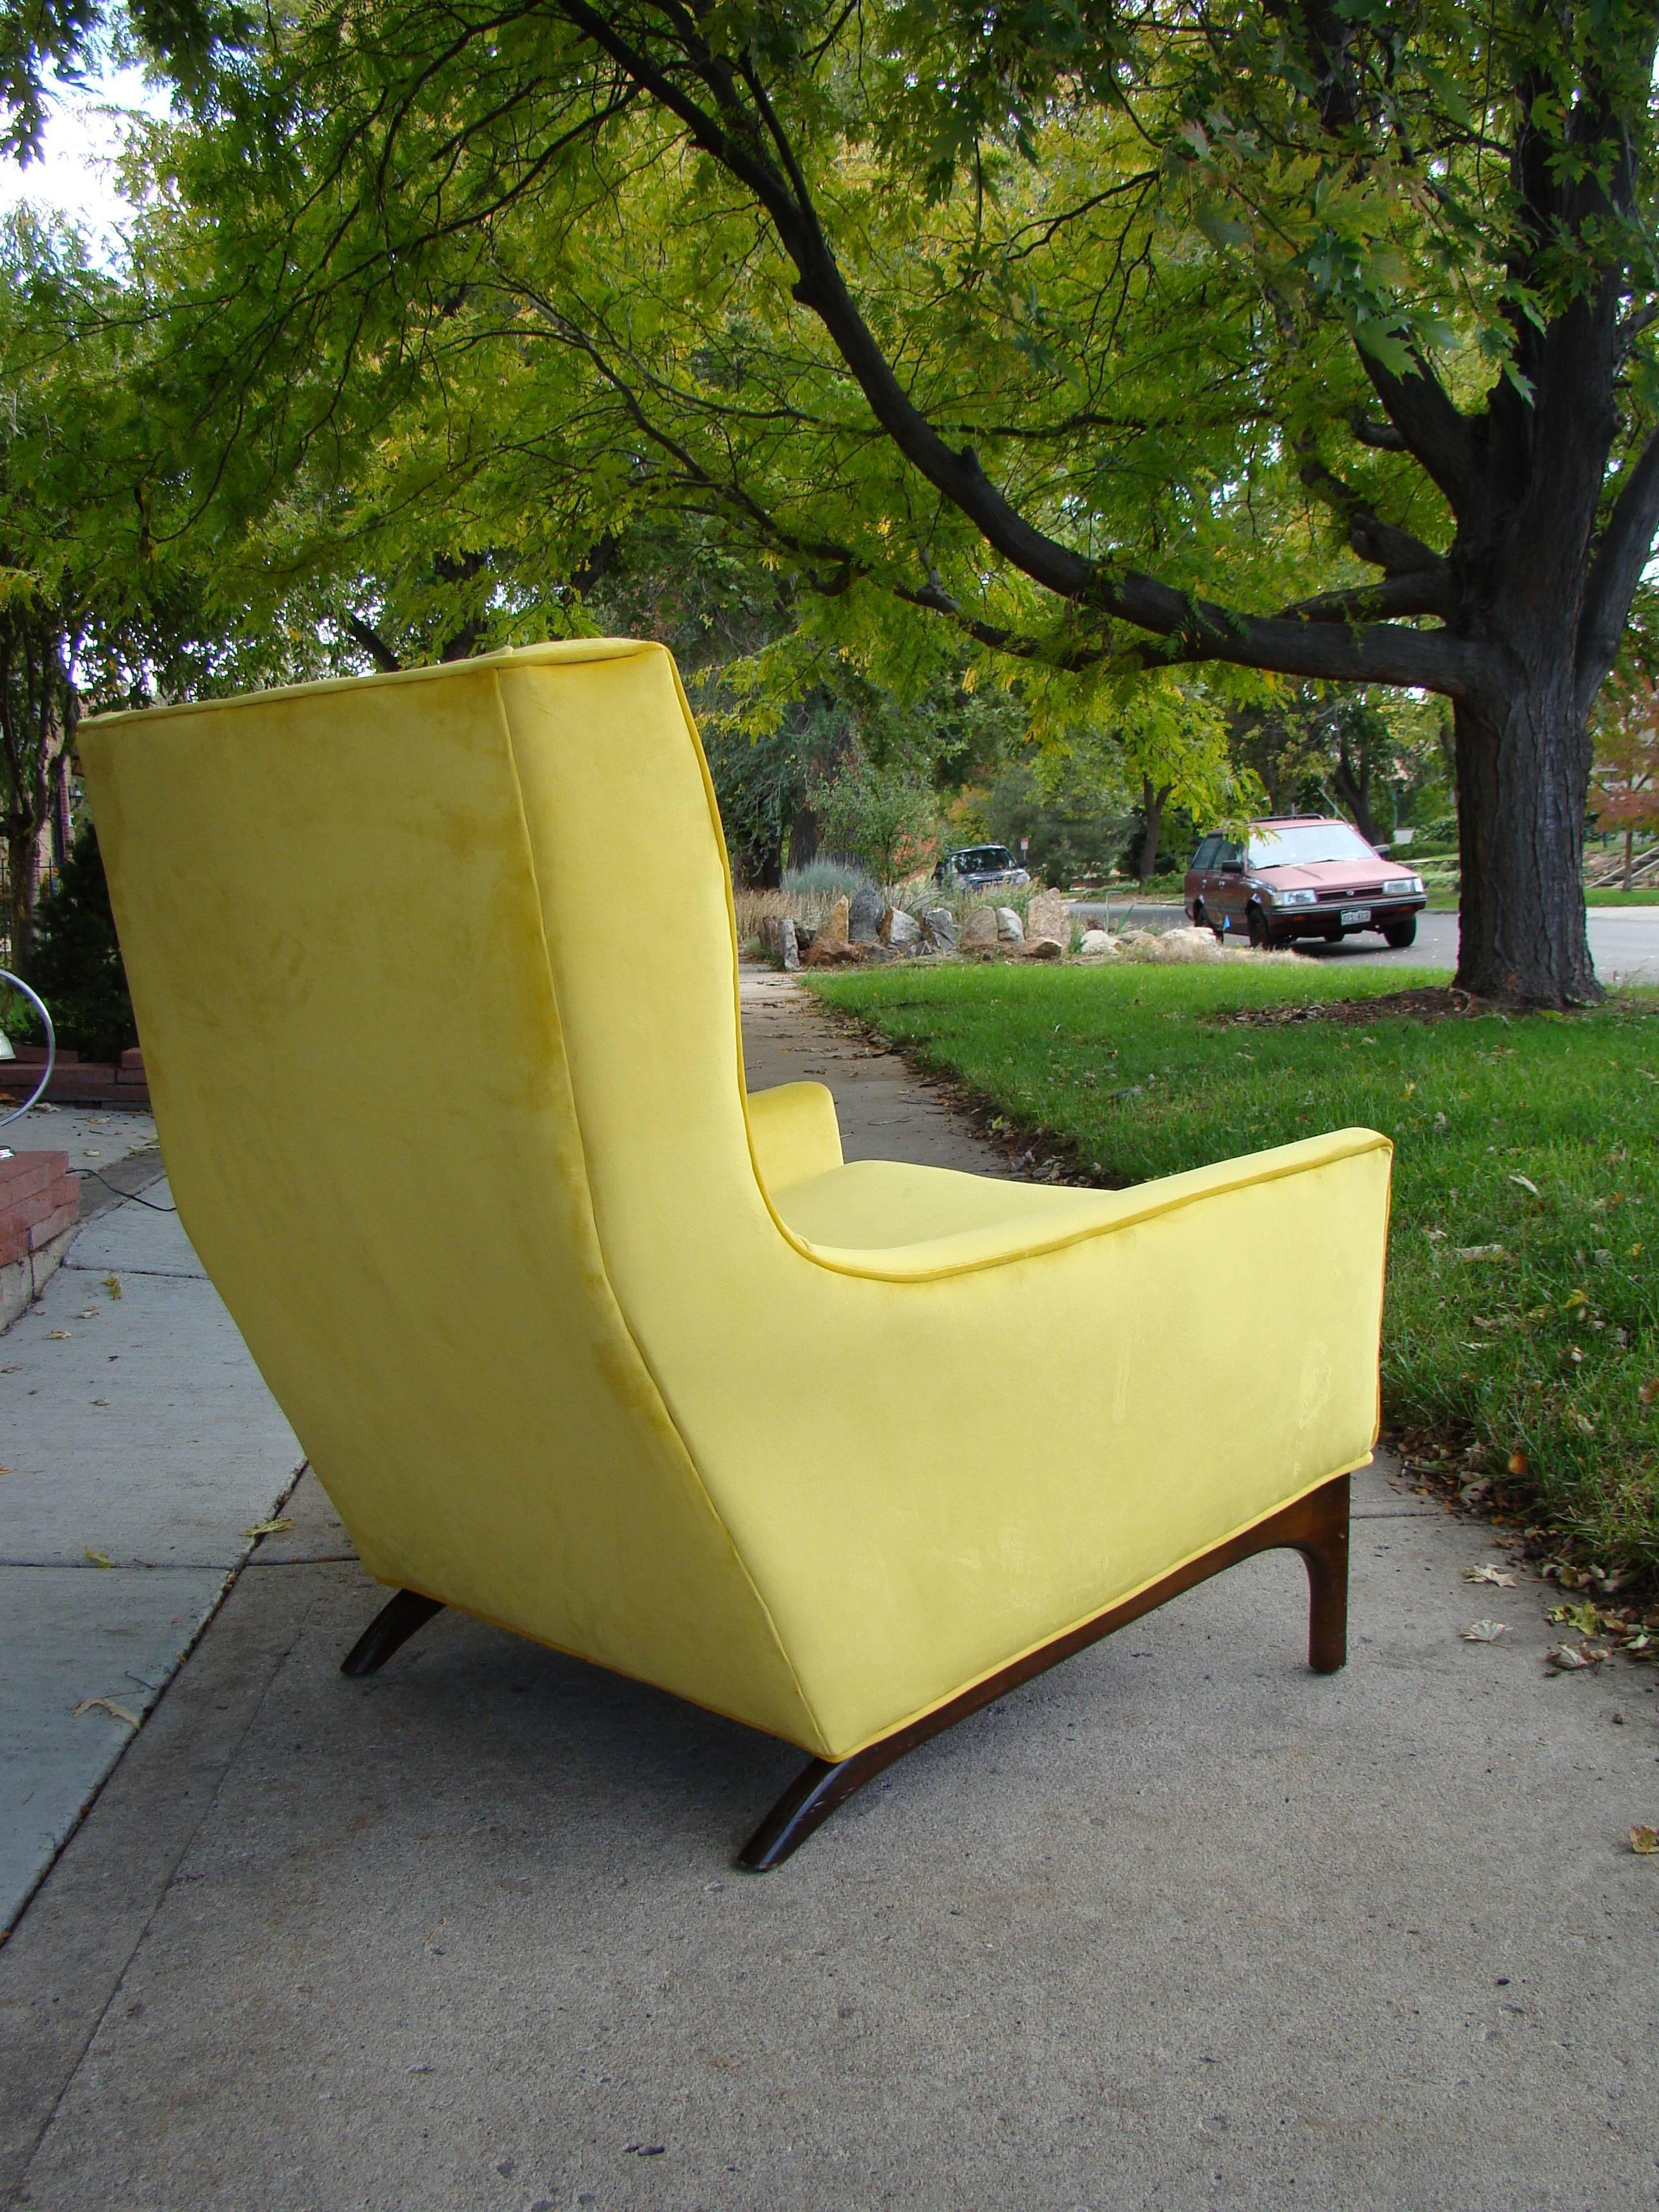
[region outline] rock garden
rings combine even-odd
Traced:
[[[878,965],[892,961],[1019,961],[1176,964],[1234,963],[1273,957],[1240,945],[1224,945],[1206,927],[1111,929],[1074,921],[1071,902],[1057,889],[1028,888],[1008,893],[1006,905],[950,896],[927,884],[888,887],[866,883],[830,894],[741,891],[737,894],[739,936],[744,951],[788,971]]]

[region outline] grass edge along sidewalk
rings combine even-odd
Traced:
[[[866,1023],[929,1071],[954,1079],[1011,1127],[1059,1141],[1089,1182],[1121,1187],[1352,1124],[1382,1129],[1397,1146],[1382,1376],[1385,1425],[1465,1441],[1522,1514],[1620,1566],[1659,1571],[1659,992],[1630,989],[1579,1015],[1307,1019],[1304,1011],[1444,981],[1398,969],[1359,977],[1290,961],[1253,968],[941,967],[808,978],[823,1003]],[[1207,1316],[1217,1326],[1260,1328],[1245,1295]]]

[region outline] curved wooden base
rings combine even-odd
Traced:
[[[1170,1574],[1129,1600],[1032,1651],[925,1716],[838,1763],[812,1759],[766,1816],[738,1856],[737,1864],[753,1871],[769,1871],[786,1860],[839,1805],[908,1751],[1018,1686],[1171,1599],[1249,1557],[1275,1548],[1292,1548],[1303,1555],[1310,1578],[1310,1665],[1316,1672],[1334,1673],[1346,1664],[1350,1484],[1345,1474]]]
[[[362,1677],[376,1672],[413,1634],[443,1607],[442,1602],[404,1589],[396,1593],[369,1625],[342,1663],[341,1672],[348,1676]]]

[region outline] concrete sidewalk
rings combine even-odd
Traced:
[[[1463,1572],[1503,1556],[1489,1531],[1454,1521],[1382,1468],[1359,1481],[1351,1666],[1328,1680],[1305,1672],[1305,1577],[1288,1555],[1249,1561],[1014,1695],[902,1761],[769,1877],[735,1874],[731,1855],[799,1763],[789,1747],[459,1617],[441,1615],[377,1678],[346,1682],[337,1661],[379,1602],[310,1477],[294,1493],[292,1533],[259,1547],[0,1954],[0,2197],[54,2211],[558,2212],[582,2205],[752,2212],[890,2204],[939,2212],[1239,2207],[1512,2212],[1650,2206],[1659,2191],[1659,1862],[1631,1855],[1625,1832],[1659,1811],[1654,1678],[1626,1666],[1576,1679],[1547,1674],[1543,1587],[1471,1585]],[[859,1148],[993,1164],[927,1098],[915,1108],[897,1063],[829,1030],[782,979],[746,978],[755,1081],[824,1069]],[[1466,1644],[1457,1632],[1481,1614],[1510,1624],[1505,1643]]]
[[[297,1474],[300,1451],[173,1216],[148,1116],[59,1111],[15,1126],[34,1146],[70,1149],[72,1165],[110,1177],[82,1182],[84,1222],[41,1297],[0,1338],[0,1606],[6,1660],[0,1680],[0,1930],[9,1925],[192,1643],[252,1543],[243,1530],[269,1516]]]

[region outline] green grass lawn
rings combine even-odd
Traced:
[[[954,967],[811,978],[825,1003],[864,1019],[929,1067],[957,1077],[1018,1128],[1057,1137],[1101,1183],[1127,1184],[1348,1125],[1373,1126],[1395,1140],[1395,1198],[1382,1358],[1385,1421],[1482,1446],[1495,1474],[1518,1452],[1528,1466],[1503,1482],[1532,1518],[1571,1534],[1602,1559],[1659,1567],[1659,993],[1627,991],[1586,1015],[1239,1026],[1214,1018],[1240,1010],[1366,996],[1445,980],[1424,970],[1335,976],[1289,962],[1258,969]],[[1274,1326],[1250,1311],[1246,1268],[1237,1305],[1212,1314],[1216,1327],[1262,1330],[1264,1357],[1275,1354]]]
[[[1588,906],[1659,906],[1659,889],[1637,888],[1628,891],[1609,887],[1589,888],[1584,894]]]

